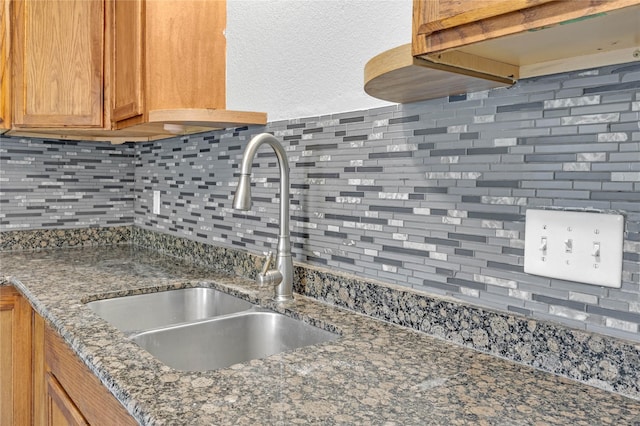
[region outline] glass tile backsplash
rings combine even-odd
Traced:
[[[251,137],[267,130],[284,142],[291,166],[291,225],[294,260],[450,297],[473,304],[552,321],[573,327],[639,341],[640,310],[640,64],[622,65],[522,80],[512,87],[415,103],[324,116],[273,122],[265,126],[213,132],[157,142],[114,146],[102,143],[3,138],[0,144],[0,230],[132,225],[201,242],[259,253],[275,248],[278,232],[278,179],[276,158],[268,149],[260,150],[253,168],[254,204],[250,212],[235,211],[231,206],[242,150]],[[530,275],[523,272],[524,216],[528,207],[620,212],[625,218],[622,288],[614,289]],[[153,191],[160,191],[160,215],[153,214]]]

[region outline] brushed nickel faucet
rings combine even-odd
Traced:
[[[242,160],[241,171],[233,202],[233,208],[241,210],[249,210],[251,205],[250,179],[253,161],[258,148],[264,144],[268,144],[274,150],[278,160],[280,179],[279,233],[276,260],[276,269],[269,269],[273,255],[272,252],[268,254],[262,270],[258,275],[256,280],[259,285],[275,287],[275,300],[281,302],[293,300],[293,267],[290,243],[289,214],[289,166],[286,153],[282,145],[272,134],[262,133],[252,138],[245,149]]]

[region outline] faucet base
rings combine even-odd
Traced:
[[[279,303],[293,301],[294,299],[293,295],[277,295],[274,297],[274,301]]]

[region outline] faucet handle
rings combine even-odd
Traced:
[[[264,262],[262,271],[260,275],[264,275],[266,274],[268,270],[270,265],[273,258],[273,251],[269,251],[266,256],[265,262]]]
[[[276,269],[269,270],[271,262],[273,258],[273,253],[271,250],[267,255],[263,267],[262,272],[258,274],[256,280],[259,286],[263,287],[266,286],[276,286],[282,282],[283,276],[281,272]]]

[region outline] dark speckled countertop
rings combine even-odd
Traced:
[[[34,307],[63,337],[80,357],[141,424],[236,424],[240,425],[349,424],[420,425],[426,424],[521,425],[640,425],[640,402],[443,341],[418,332],[330,306],[302,296],[287,306],[274,307],[268,300],[268,293],[247,280],[194,266],[133,246],[2,253],[0,272],[26,296]],[[342,334],[339,340],[213,371],[196,373],[177,371],[162,364],[88,309],[83,303],[94,299],[161,289],[200,286],[219,288],[254,302],[326,327],[334,327]]]

